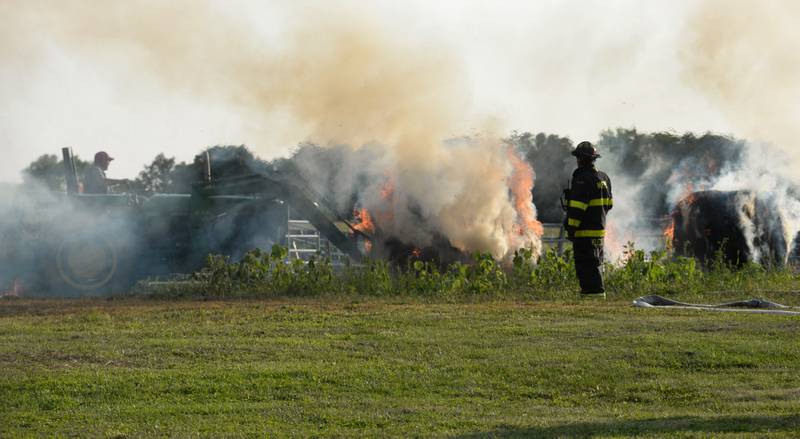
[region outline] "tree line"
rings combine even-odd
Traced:
[[[597,144],[603,158],[598,166],[613,176],[629,182],[636,182],[635,202],[642,203],[654,217],[669,213],[666,204],[667,191],[664,184],[677,169],[689,176],[701,174],[712,177],[736,166],[740,162],[746,145],[743,140],[710,133],[696,135],[692,133],[678,134],[667,132],[642,133],[634,129],[618,128],[601,132]],[[513,132],[503,141],[516,149],[537,173],[533,196],[541,220],[548,222],[560,222],[562,216],[559,200],[562,190],[567,186],[576,162],[569,152],[575,147],[572,139],[554,134],[525,132]],[[294,160],[313,160],[323,167],[337,162],[340,151],[301,143],[289,157],[269,162],[259,159],[244,145],[213,146],[207,150],[212,159],[214,177],[221,178],[257,172],[271,172],[285,167]],[[130,192],[143,194],[162,193],[189,193],[193,184],[200,179],[203,167],[201,155],[191,162],[180,162],[161,153],[145,166],[131,182]],[[65,187],[63,162],[58,156],[47,154],[38,158],[23,170],[23,181],[34,182],[54,191],[63,191]],[[76,156],[77,169],[81,175],[91,163]]]

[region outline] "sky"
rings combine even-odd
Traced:
[[[448,113],[436,122],[446,124],[445,134],[454,136],[489,131],[503,135],[513,130],[554,133],[576,140],[595,140],[602,129],[631,126],[643,131],[714,132],[743,136],[751,134],[717,97],[703,88],[711,86],[687,74],[686,35],[696,31],[699,2],[655,0],[478,1],[264,2],[254,0],[161,2],[150,0],[95,2],[80,0],[0,0],[0,181],[20,181],[20,171],[41,154],[58,154],[65,145],[86,160],[101,148],[116,158],[108,176],[132,178],[160,152],[188,162],[207,145],[245,144],[265,159],[288,155],[299,142],[380,142],[383,135],[392,136],[394,124],[418,122],[403,115],[420,107],[430,114]],[[400,101],[406,110],[382,112]],[[353,136],[363,120],[365,136]]]

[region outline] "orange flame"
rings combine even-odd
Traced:
[[[512,148],[508,148],[508,153],[513,169],[509,183],[511,191],[513,195],[515,208],[520,220],[518,231],[519,234],[523,234],[528,231],[532,232],[539,237],[543,236],[544,232],[542,223],[537,220],[532,198],[532,191],[534,184],[534,171],[526,162],[522,160]]]
[[[354,225],[353,228],[358,231],[364,233],[373,234],[375,231],[375,226],[372,220],[371,216],[369,212],[366,208],[362,208],[356,210],[354,214],[359,221],[359,223]]]
[[[675,217],[681,209],[694,204],[697,198],[696,192],[693,191],[693,186],[689,183],[686,188],[688,193],[683,198],[679,200],[671,216],[670,222],[664,229],[662,233],[667,244],[667,246],[671,246],[675,235]]]
[[[668,245],[672,242],[674,238],[675,226],[675,222],[673,219],[662,232],[664,238]]]
[[[680,203],[686,205],[691,205],[695,202],[697,197],[695,192],[691,192],[681,200]]]

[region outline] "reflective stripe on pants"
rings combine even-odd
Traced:
[[[577,230],[574,234],[574,238],[603,238],[605,235],[605,230]]]

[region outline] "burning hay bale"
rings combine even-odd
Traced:
[[[364,247],[372,258],[387,259],[402,265],[411,258],[417,258],[443,265],[468,259],[474,252],[488,252],[497,260],[510,260],[517,249],[530,248],[535,259],[540,254],[543,230],[532,197],[535,180],[534,170],[513,146],[490,138],[477,137],[452,139],[445,142],[433,141],[420,157],[409,155],[405,149],[379,145],[360,147],[322,148],[307,144],[290,159],[313,189],[337,209],[340,215],[350,215],[353,219],[352,231],[370,240]]]
[[[719,252],[725,262],[739,267],[749,261],[769,265],[778,265],[786,263],[788,254],[789,241],[786,236],[786,230],[780,210],[772,199],[749,191],[701,191],[692,193],[678,203],[672,214],[673,221],[665,232],[677,255],[694,257],[705,263],[712,262]]]
[[[409,261],[418,260],[432,262],[441,267],[457,262],[466,262],[470,260],[470,254],[453,246],[447,238],[440,234],[435,234],[428,245],[421,247],[415,245],[386,232],[375,224],[372,214],[365,208],[355,208],[353,214],[355,221],[353,229],[366,238],[364,242],[364,251],[370,256],[384,258],[401,266],[407,265]],[[384,221],[391,221],[392,217],[391,212],[380,211],[377,216]],[[393,189],[382,191],[387,199],[391,196]]]

